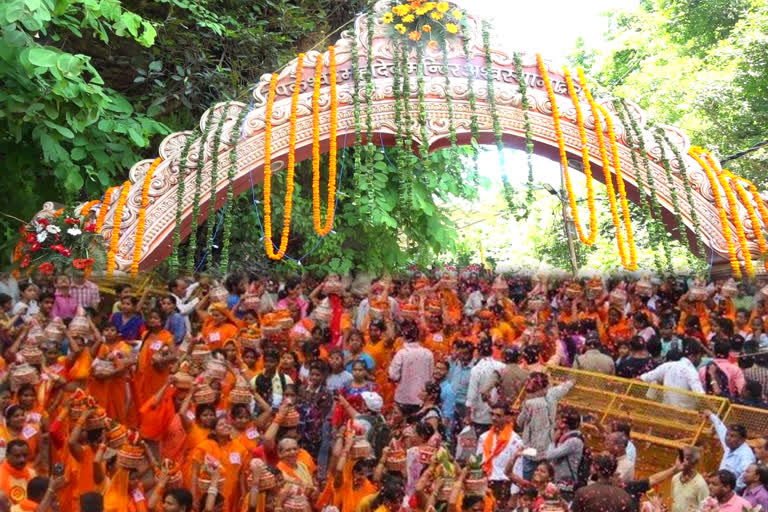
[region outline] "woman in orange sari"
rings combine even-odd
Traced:
[[[209,303],[207,298],[199,303],[196,311],[203,325],[201,331],[203,339],[207,346],[208,350],[221,349],[226,341],[236,336],[240,329],[239,323],[225,303],[219,302],[212,303],[206,308],[205,306]]]
[[[103,456],[103,447],[99,447],[103,437],[103,428],[85,430],[85,425],[92,411],[85,411],[82,415],[74,424],[68,440],[69,461],[64,465],[67,472],[67,478],[70,483],[68,497],[70,501],[64,506],[71,507],[66,510],[75,511],[79,509],[79,497],[83,494],[98,489],[98,485],[103,484],[104,476],[101,464],[98,463],[97,455],[100,450]]]
[[[148,400],[167,382],[170,375],[170,366],[177,358],[177,353],[172,333],[164,329],[164,314],[158,310],[152,310],[147,317],[147,330],[144,335],[139,355],[135,383],[136,381],[137,403],[142,405]]]
[[[224,510],[235,512],[239,499],[243,495],[245,488],[245,469],[250,463],[250,454],[239,442],[231,438],[232,430],[227,417],[216,418],[214,426],[208,438],[197,445],[190,454],[191,466],[191,491],[194,497],[199,497],[202,493],[198,478],[216,467],[220,468],[223,479],[219,486],[219,492],[224,498]]]
[[[110,324],[103,329],[103,337],[95,352],[96,362],[94,362],[94,369],[89,380],[88,393],[106,410],[109,417],[120,423],[131,425],[135,424],[135,421],[129,422],[129,397],[127,388],[130,378],[128,374],[132,368],[131,354],[133,349],[127,342],[120,340],[116,325]],[[135,408],[141,404],[134,404],[132,410],[135,415]]]
[[[395,346],[395,333],[390,311],[386,310],[384,314],[384,320],[376,320],[370,323],[363,332],[366,343],[364,350],[374,361],[374,382],[387,407],[394,401],[395,386],[388,376],[388,368],[391,361],[399,347]]]

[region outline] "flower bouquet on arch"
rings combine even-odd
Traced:
[[[20,273],[46,275],[68,272],[83,272],[89,275],[92,271],[101,272],[106,266],[106,253],[103,235],[97,233],[95,222],[82,217],[73,208],[63,208],[50,215],[39,214],[29,223],[20,227],[20,238],[14,251],[13,257],[15,270]]]

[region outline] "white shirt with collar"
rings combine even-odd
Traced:
[[[506,467],[510,460],[518,451],[523,449],[524,444],[520,436],[513,431],[506,446],[492,461],[491,468],[491,472],[488,476],[489,481],[507,481],[509,480],[505,473]],[[477,446],[476,455],[480,457],[484,456],[484,445],[487,438],[491,433],[491,428],[479,436]],[[519,458],[518,462],[522,461]]]

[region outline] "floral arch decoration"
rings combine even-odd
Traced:
[[[159,157],[135,163],[124,184],[108,189],[102,198],[76,206],[75,213],[92,220],[108,246],[106,273],[148,271],[170,256],[173,269],[185,269],[176,251],[182,239],[195,237],[195,227],[253,183],[264,179],[267,192],[272,174],[284,169],[288,174],[287,212],[282,229],[272,236],[270,223],[266,223],[265,249],[273,260],[283,257],[290,231],[291,182],[295,163],[313,157],[315,174],[319,172],[319,154],[330,152],[329,183],[326,206],[316,180],[313,192],[316,231],[323,237],[332,230],[335,187],[335,153],[343,146],[370,148],[375,144],[401,145],[423,155],[439,147],[476,142],[519,148],[560,161],[568,184],[571,213],[583,243],[593,244],[595,233],[593,177],[608,187],[619,253],[626,269],[637,268],[632,227],[626,201],[637,202],[700,255],[710,258],[717,269],[737,275],[762,273],[767,247],[762,233],[768,225],[768,209],[753,184],[721,168],[716,158],[702,148],[692,147],[686,135],[674,126],[648,127],[645,113],[631,101],[593,97],[581,70],[576,75],[533,54],[508,53],[495,43],[486,24],[449,3],[406,0],[401,3],[380,0],[369,13],[361,14],[327,51],[301,54],[278,73],[265,75],[254,88],[252,101],[219,103],[206,110],[196,129],[168,135],[159,146]],[[581,159],[588,186],[587,207],[577,206],[568,175],[568,159]],[[225,225],[222,267],[228,262],[228,229]],[[57,208],[47,202],[38,216],[52,216]],[[272,207],[265,201],[264,214],[268,221]],[[213,223],[209,221],[208,244],[212,244]]]

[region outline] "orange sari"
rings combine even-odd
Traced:
[[[207,317],[204,322],[201,330],[203,337],[207,343],[207,348],[210,350],[221,349],[226,341],[237,336],[239,330],[238,326],[230,321],[225,320],[222,324],[216,325],[211,317]]]
[[[174,348],[174,339],[172,333],[162,328],[158,333],[147,331],[139,354],[137,371],[135,377],[137,398],[136,403],[143,404],[149,400],[167,381],[170,374],[170,368],[167,366],[158,370],[152,362],[153,356],[165,347],[172,349]]]
[[[80,462],[70,454],[66,467],[69,474],[68,477],[70,492],[69,497],[69,510],[76,511],[80,508],[79,499],[82,494],[93,491],[98,491],[95,481],[93,467],[95,453],[89,445],[83,446],[82,460]]]
[[[106,379],[98,379],[91,377],[88,383],[88,392],[106,411],[109,417],[123,424],[128,424],[129,404],[128,383],[131,379],[123,374]],[[124,341],[118,341],[111,345],[103,344],[99,346],[98,358],[107,359],[109,355],[118,358],[126,358],[131,355],[132,347]]]
[[[235,506],[239,500],[239,478],[242,468],[247,468],[250,462],[250,456],[247,450],[236,440],[232,440],[222,446],[214,440],[208,439],[197,445],[190,455],[190,460],[199,466],[204,466],[207,457],[215,459],[222,467],[223,482],[218,490],[225,499],[224,510],[234,510]]]

